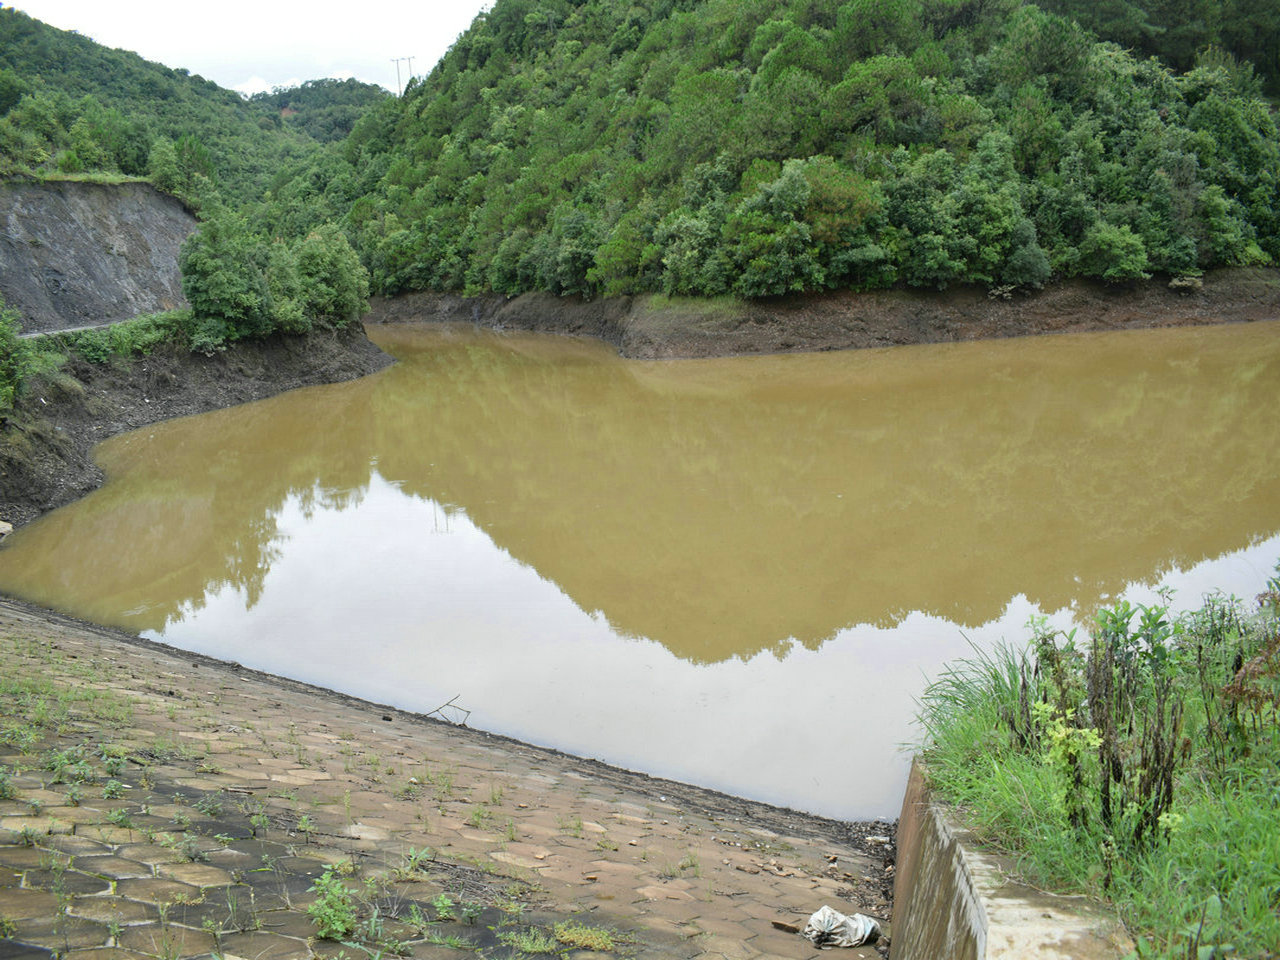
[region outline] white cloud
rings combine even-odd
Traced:
[[[225,0],[218,4],[176,6],[166,0],[22,0],[14,5],[35,18],[62,29],[75,30],[107,46],[133,50],[145,58],[188,71],[240,92],[256,92],[311,79],[353,76],[394,90],[397,83],[395,57],[413,57],[414,74],[426,74],[487,3],[477,0],[405,4],[399,0],[367,0],[358,6],[331,0],[268,2],[260,0]],[[401,83],[408,81],[407,64],[401,64]]]

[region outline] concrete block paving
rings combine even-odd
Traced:
[[[893,827],[833,822],[636,774],[245,670],[12,603],[0,602],[0,653],[7,667],[0,691],[0,957],[59,955],[77,960],[200,957],[284,960],[340,956],[511,957],[544,952],[573,957],[814,957],[818,952],[806,939],[773,927],[774,920],[796,925],[824,904],[889,920],[892,875],[885,849],[860,838]],[[844,957],[878,955],[867,947]]]

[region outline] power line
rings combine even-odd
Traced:
[[[397,96],[403,95],[403,88],[401,84],[400,63],[407,61],[409,66],[409,80],[413,79],[412,66],[413,57],[401,57],[397,58],[389,58],[396,64],[397,80]]]

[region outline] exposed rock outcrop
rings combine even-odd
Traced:
[[[177,260],[180,244],[196,227],[196,221],[180,202],[144,183],[102,184],[64,181],[46,183],[24,182],[0,183],[0,297],[21,315],[23,332],[44,332],[126,319],[137,315],[185,306]]]

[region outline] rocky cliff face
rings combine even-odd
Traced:
[[[114,185],[71,182],[35,183],[0,183],[0,294],[8,306],[20,312],[23,332],[50,331],[117,320],[184,306],[177,260],[180,244],[196,228],[196,221],[178,201],[141,182]]]

